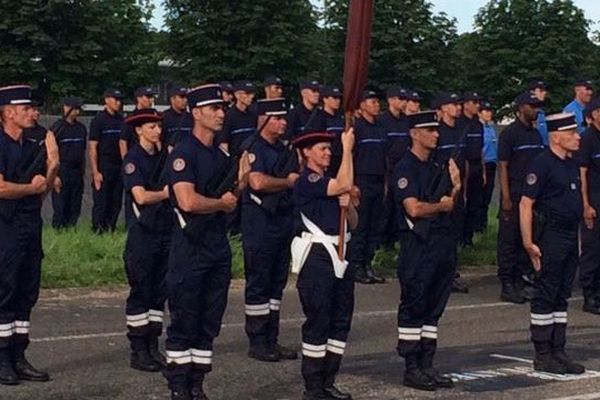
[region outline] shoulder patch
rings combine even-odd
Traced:
[[[308,176],[308,180],[310,183],[314,183],[318,182],[321,178],[322,177],[318,174],[316,173],[312,173]]]
[[[256,155],[253,153],[249,153],[248,155],[248,159],[251,164],[256,160]]]
[[[124,170],[125,174],[130,175],[134,173],[136,169],[135,165],[132,163],[130,162],[126,164]]]
[[[534,173],[529,173],[526,178],[526,181],[529,186],[534,185],[537,181],[537,175]]]
[[[173,161],[173,170],[176,172],[180,172],[184,170],[186,166],[186,164],[185,160],[181,158],[178,158]]]
[[[404,177],[401,177],[398,181],[398,188],[402,190],[407,188],[408,184],[408,179]]]

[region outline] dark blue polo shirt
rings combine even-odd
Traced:
[[[87,131],[84,125],[77,120],[72,124],[62,119],[53,124],[51,129],[55,134],[57,143],[59,148],[60,162],[60,172],[76,172],[79,174],[83,174],[85,170],[87,135]]]
[[[327,188],[331,177],[320,175],[306,166],[293,188],[293,198],[295,209],[296,226],[301,227],[299,231],[309,231],[304,226],[300,217],[300,213],[304,214],[307,218],[318,226],[326,235],[338,235],[340,222],[340,209],[337,196],[327,196]]]
[[[333,115],[323,110],[323,114],[325,118],[325,130],[327,133],[335,135],[335,139],[331,142],[332,148],[331,147],[333,157],[341,158],[342,156],[341,134],[344,132],[345,126],[344,113],[340,111]]]
[[[322,132],[326,130],[327,126],[326,117],[325,113],[322,109],[317,107],[313,117],[313,110],[308,110],[302,102],[298,106],[290,110],[287,115],[287,125],[286,132],[284,136],[284,140],[290,140],[294,138],[305,131],[310,132]]]
[[[207,186],[213,177],[227,162],[227,157],[216,145],[206,146],[195,136],[191,135],[174,148],[167,162],[170,170],[168,179],[170,188],[172,204],[177,204],[172,187],[179,182],[185,182],[192,183],[196,192],[208,197]],[[228,260],[231,255],[229,244],[227,238],[226,217],[224,212],[209,214],[201,214],[202,217],[211,216],[211,222],[209,230],[204,234],[202,242],[196,249],[207,262]],[[181,231],[180,225],[176,222],[174,231]],[[195,217],[192,215],[186,215],[187,219]]]
[[[126,192],[126,203],[130,205],[133,201],[133,196],[131,191],[134,187],[139,186],[147,190],[157,190],[153,186],[152,180],[160,162],[161,154],[157,151],[153,154],[148,153],[140,144],[136,143],[132,147],[128,152],[123,161],[123,178],[124,188]],[[172,209],[168,200],[161,203],[161,212],[155,214],[159,220],[155,222],[154,226],[156,231],[166,231],[171,229],[173,221]],[[137,207],[142,210],[142,206]]]
[[[580,166],[588,168],[587,175],[588,191],[588,195],[596,198],[600,198],[600,132],[592,123],[585,131],[582,136],[579,151],[574,154],[574,158]]]
[[[106,169],[120,169],[121,165],[121,158],[119,150],[119,138],[123,123],[123,117],[118,113],[111,115],[105,110],[98,113],[90,123],[89,141],[98,141],[98,168],[101,173]]]
[[[534,159],[528,166],[522,191],[522,195],[536,200],[535,209],[545,212],[564,221],[578,222],[582,217],[583,210],[579,169],[577,164],[570,156],[563,160],[548,149]]]
[[[388,145],[384,128],[377,120],[373,124],[363,118],[359,118],[355,120],[354,131],[356,140],[354,152],[354,165],[355,173],[359,175],[368,175],[383,176],[386,172],[386,161],[387,145]]]
[[[534,127],[525,125],[520,119],[516,119],[499,135],[498,156],[500,162],[504,161],[508,162],[508,173],[511,198],[518,200],[520,196],[527,168],[532,160],[543,151],[544,148],[540,134]]]
[[[379,117],[378,121],[383,127],[385,131],[388,143],[388,159],[387,163],[389,171],[393,171],[395,166],[409,149],[411,144],[411,141],[409,131],[408,119],[406,115],[402,114],[398,117],[396,117],[388,110]]]
[[[440,124],[438,129],[439,135],[437,146],[432,156],[434,161],[439,165],[443,165],[447,164],[450,158],[454,157],[463,177],[466,171],[466,159],[465,155],[466,145],[465,143],[466,139],[457,125],[451,126],[440,120]]]
[[[192,115],[189,112],[179,113],[172,108],[170,108],[163,113],[162,128],[162,141],[168,145],[173,146],[182,141],[186,137],[190,136],[194,123]]]
[[[483,146],[484,146],[484,132],[483,125],[477,116],[470,118],[463,114],[457,121],[457,127],[461,135],[465,134],[465,156],[468,161],[472,163],[481,163]]]
[[[236,105],[226,111],[223,128],[221,132],[218,135],[217,141],[220,143],[227,143],[229,146],[229,153],[233,155],[237,155],[241,153],[241,147],[243,143],[257,131],[257,114],[249,108],[247,111],[241,111]]]
[[[430,189],[431,182],[435,174],[436,170],[435,164],[431,161],[422,161],[409,150],[396,165],[388,183],[388,187],[393,191],[395,205],[399,211],[397,214],[397,221],[400,232],[406,232],[410,231],[406,218],[408,215],[404,207],[403,200],[410,198],[415,198],[420,201],[427,201],[427,196]],[[442,229],[451,227],[451,220],[446,212],[433,217],[431,229]]]

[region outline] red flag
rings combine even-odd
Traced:
[[[368,67],[374,4],[374,0],[351,0],[349,8],[347,32],[344,65],[343,84],[344,90],[343,94],[344,108],[348,114],[358,109],[360,102],[360,95],[367,82],[368,76]]]

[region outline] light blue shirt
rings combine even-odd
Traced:
[[[493,163],[497,162],[498,158],[498,140],[497,133],[495,127],[491,124],[485,123],[483,124],[484,132],[484,136],[483,157],[485,163]]]
[[[575,114],[576,119],[578,126],[578,130],[580,134],[585,130],[585,126],[584,111],[585,106],[581,104],[575,100],[574,100],[566,106],[562,112],[566,112]]]
[[[537,117],[536,126],[537,129],[540,133],[544,146],[548,146],[549,142],[548,135],[548,131],[546,119],[546,115],[544,111],[540,110]]]

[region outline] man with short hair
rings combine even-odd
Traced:
[[[264,90],[266,99],[283,98],[283,83],[282,79],[276,76],[267,77],[263,83]]]
[[[288,114],[286,134],[284,136],[284,140],[290,140],[307,130],[314,132],[324,131],[326,128],[326,122],[325,117],[322,111],[319,107],[320,93],[321,86],[318,80],[313,79],[301,81],[299,85],[301,97],[301,103],[291,110]]]
[[[221,86],[222,90],[222,96],[227,108],[229,108],[233,106],[235,102],[235,100],[233,92],[233,86],[231,82],[227,81],[222,81],[218,84]]]
[[[337,86],[323,86],[320,92],[323,104],[323,113],[325,117],[325,132],[335,136],[331,143],[331,161],[327,171],[328,175],[332,176],[336,176],[341,163],[342,155],[341,135],[344,131],[345,125],[344,113],[341,109],[342,101],[342,91]]]
[[[134,93],[135,101],[135,110],[139,110],[148,109],[154,107],[156,92],[152,87],[144,86],[136,89]],[[123,123],[121,132],[119,138],[119,148],[122,160],[123,159],[131,146],[131,142],[137,139],[135,133],[129,125]]]
[[[255,98],[256,88],[252,82],[245,80],[234,82],[233,88],[235,97],[235,104],[227,110],[223,127],[223,129],[219,134],[217,140],[220,146],[233,155],[238,155],[243,151],[242,144],[256,132],[257,126],[257,117],[256,113],[251,107]]]
[[[122,162],[119,147],[119,137],[124,119],[120,113],[123,95],[121,91],[114,89],[107,89],[104,93],[104,110],[98,113],[91,122],[88,143],[89,158],[92,180],[93,205],[92,210],[92,231],[98,234],[115,230],[118,217],[121,209],[123,194],[123,183],[120,171]]]
[[[168,90],[170,108],[163,113],[162,126],[162,135],[161,142],[166,145],[172,148],[186,137],[190,135],[193,124],[193,120],[190,113],[187,110],[187,87],[177,84],[172,84]]]
[[[581,135],[586,127],[586,122],[584,116],[584,110],[586,106],[592,99],[594,90],[592,81],[587,79],[578,79],[574,85],[574,92],[575,96],[573,101],[564,107],[563,112],[572,113],[574,114],[578,125],[578,131]]]

